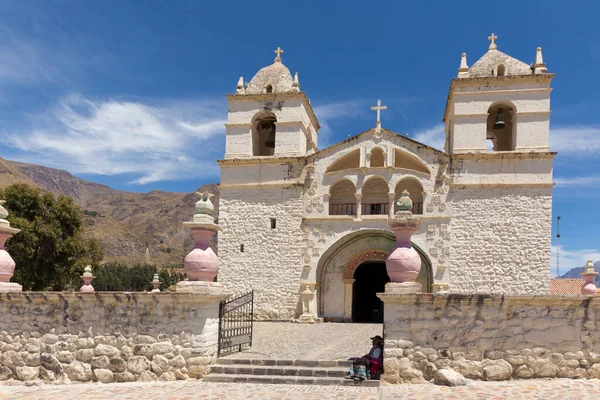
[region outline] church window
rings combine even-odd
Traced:
[[[277,119],[272,111],[263,110],[255,115],[252,120],[252,124],[253,156],[273,156],[276,143],[276,125]]]
[[[372,177],[365,182],[362,188],[362,192],[361,215],[387,215],[389,212],[389,198],[388,193],[389,191],[387,182],[382,177]]]
[[[349,179],[342,179],[334,184],[331,188],[329,202],[329,215],[356,215],[356,189],[354,184]]]
[[[512,103],[504,101],[494,103],[489,107],[488,112],[486,131],[486,139],[491,141],[493,151],[513,151],[516,147],[516,135],[517,131],[516,114],[516,108]]]
[[[412,200],[413,204],[412,214],[423,214],[423,188],[420,182],[415,178],[404,178],[397,184],[394,191],[395,195],[394,200],[394,205],[396,208],[396,203],[399,199],[403,191],[405,190],[409,192],[409,198]]]
[[[370,157],[370,167],[384,167],[385,165],[385,155],[384,151],[380,148],[376,147],[371,150]]]
[[[270,218],[270,225],[271,229],[276,229],[276,218]]]
[[[272,93],[273,89],[271,84],[268,84],[265,89],[266,93],[270,93],[268,94]]]
[[[244,244],[240,244],[240,252],[243,253],[244,251]]]

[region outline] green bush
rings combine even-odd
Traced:
[[[163,291],[185,278],[186,275],[176,270],[182,266],[165,266],[158,272],[156,265],[142,264],[138,264],[131,266],[119,263],[108,263],[97,268],[93,272],[96,277],[92,282],[92,285],[96,291],[148,291],[153,289],[152,281],[154,274],[159,274],[159,280],[161,281],[160,290]]]

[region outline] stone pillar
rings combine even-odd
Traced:
[[[394,206],[395,192],[390,192],[389,194],[388,192],[389,204],[389,218],[393,217],[394,213]]]
[[[597,295],[597,288],[594,283],[595,278],[599,273],[595,272],[593,262],[589,259],[586,265],[584,272],[581,273],[585,281],[585,285],[582,288],[581,293],[584,295],[594,296]]]
[[[216,295],[215,291],[223,291],[223,285],[214,281],[219,269],[219,259],[210,246],[210,239],[221,229],[218,225],[214,223],[214,207],[211,201],[213,194],[207,192],[203,193],[198,193],[201,197],[196,204],[196,213],[191,221],[183,223],[184,227],[189,228],[194,238],[195,242],[194,249],[185,257],[184,264],[184,270],[189,280],[177,282],[176,289],[177,292],[192,292],[202,294],[207,294]]]
[[[412,247],[411,238],[415,231],[417,230],[420,223],[420,218],[413,215],[411,211],[413,205],[408,192],[404,190],[397,204],[399,210],[388,221],[392,230],[395,234],[397,243],[386,261],[386,268],[390,279],[390,283],[386,284],[386,293],[393,293],[397,294],[410,293],[416,293],[422,290],[421,284],[416,281],[420,271],[421,265],[421,259],[416,250]]]
[[[22,287],[19,283],[10,282],[10,280],[13,275],[16,264],[10,255],[5,249],[5,242],[15,234],[21,231],[15,228],[11,228],[9,223],[6,218],[8,217],[8,211],[2,206],[5,202],[4,200],[0,200],[0,293],[17,292],[22,292]]]
[[[158,274],[154,274],[152,283],[153,287],[153,290],[151,290],[151,294],[152,293],[160,292],[160,291],[159,287],[161,282],[160,282]]]
[[[349,320],[353,319],[352,318],[352,311],[353,289],[353,284],[356,279],[343,279],[345,284],[344,299],[344,317]]]
[[[80,277],[83,279],[84,283],[82,287],[80,288],[80,292],[89,293],[93,293],[95,290],[91,284],[91,282],[95,277],[92,273],[92,269],[90,265],[89,265],[84,268],[84,272],[82,276]]]
[[[356,219],[361,219],[361,204],[362,194],[358,193],[355,194],[356,204]]]
[[[308,281],[303,281],[301,284],[301,289],[300,296],[302,307],[302,313],[300,317],[296,322],[305,323],[313,323],[318,322],[315,313],[315,307],[314,303],[315,297],[315,290],[316,282]]]

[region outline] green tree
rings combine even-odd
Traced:
[[[5,208],[9,210],[9,219],[11,226],[22,230],[8,241],[6,246],[16,264],[13,280],[23,285],[23,290],[53,290],[57,291],[77,288],[82,284],[80,277],[86,264],[97,264],[103,259],[103,253],[96,239],[89,238],[85,235],[82,211],[70,197],[60,196],[56,198],[50,193],[43,193],[39,190],[23,184],[14,184],[0,192],[0,198],[6,200]]]

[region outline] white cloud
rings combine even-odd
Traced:
[[[140,184],[169,180],[186,179],[202,176],[218,176],[218,168],[215,162],[223,153],[223,140],[215,136],[223,133],[226,120],[224,105],[208,101],[166,102],[155,104],[149,102],[114,100],[95,101],[74,94],[60,101],[52,110],[37,119],[32,130],[24,132],[7,132],[3,135],[6,146],[25,152],[25,156],[12,157],[20,161],[46,165],[66,169],[74,173],[103,174],[107,175],[130,174],[138,177],[133,182]]]
[[[338,141],[344,140],[346,137],[339,138],[336,141],[330,126],[330,122],[339,119],[359,118],[365,114],[363,103],[356,101],[344,101],[333,103],[315,106],[313,110],[319,121],[321,128],[319,132],[319,148],[322,149],[331,145]]]
[[[560,257],[560,268],[559,275],[561,276],[573,268],[586,266],[585,265],[588,260],[595,262],[600,260],[600,249],[590,249],[568,250],[561,246],[557,246],[553,245],[551,253],[551,276],[556,276],[557,250]]]
[[[556,151],[563,154],[567,154],[573,156],[595,156],[600,150],[600,128],[592,126],[564,126],[551,129],[550,136],[550,147],[552,151]]]
[[[440,123],[428,129],[422,130],[410,135],[413,139],[417,141],[435,148],[443,151],[444,149],[445,138],[444,125]]]
[[[568,177],[554,178],[554,182],[558,188],[574,187],[591,187],[600,185],[600,175],[594,175],[596,176],[574,177]]]

